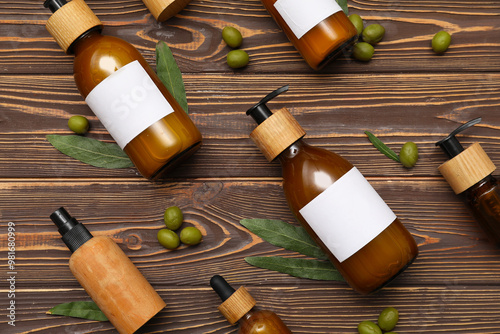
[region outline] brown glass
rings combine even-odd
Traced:
[[[414,239],[411,235],[397,218],[382,232],[370,242],[343,262],[338,261],[304,219],[298,211],[351,169],[353,165],[343,158],[330,151],[308,145],[300,139],[280,154],[278,158],[282,166],[283,176],[283,187],[290,208],[302,225],[323,250],[351,287],[360,293],[365,294],[374,292],[388,283],[407,267],[418,256],[418,248]],[[319,171],[327,177],[320,178],[314,177]]]
[[[489,239],[498,247],[500,247],[500,193],[496,178],[490,175],[485,178],[464,192],[466,202],[471,210],[473,215],[480,226],[486,233]]]
[[[288,38],[306,61],[312,69],[318,70],[325,66],[328,62],[341,54],[344,49],[348,54],[351,47],[357,42],[357,30],[343,11],[338,12],[333,14],[319,23],[305,34],[299,40],[295,35],[283,19],[274,6],[274,3],[278,0],[261,0],[264,5],[270,14],[285,33]]]
[[[240,327],[238,333],[241,334],[292,334],[292,333],[278,316],[273,312],[266,310],[251,310],[240,319],[239,322]]]
[[[191,155],[200,147],[202,140],[201,134],[186,113],[168,91],[146,61],[135,47],[123,40],[115,37],[102,35],[96,29],[85,34],[72,44],[71,51],[75,54],[74,67],[74,76],[78,89],[84,98],[101,82],[120,68],[136,60],[141,64],[173,109],[173,112],[151,125],[132,140],[123,148],[142,175],[147,178],[153,179],[162,177],[176,165]]]

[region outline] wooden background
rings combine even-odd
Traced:
[[[42,5],[43,0],[0,1],[0,333],[116,333],[110,323],[47,315],[46,310],[65,301],[90,300],[68,269],[69,253],[48,215],[62,205],[96,235],[107,235],[115,239],[169,305],[141,333],[236,333],[238,329],[226,322],[216,309],[220,301],[208,285],[211,275],[221,274],[235,286],[246,285],[262,307],[276,311],[294,333],[355,333],[359,321],[374,320],[385,306],[396,306],[401,313],[397,333],[500,333],[500,251],[491,245],[436,169],[447,157],[433,144],[461,124],[480,115],[484,121],[459,137],[465,146],[479,141],[495,163],[500,166],[500,1],[349,0],[350,13],[360,14],[367,23],[381,23],[387,33],[369,64],[343,57],[316,73],[308,67],[258,0],[193,0],[180,14],[164,23],[157,23],[140,0],[88,0],[88,4],[105,24],[105,34],[121,37],[134,44],[154,67],[156,42],[163,39],[171,48],[184,77],[191,117],[204,136],[204,145],[197,154],[162,183],[154,183],[140,177],[135,169],[107,170],[87,166],[58,152],[45,139],[46,134],[70,134],[65,122],[72,115],[86,115],[92,123],[91,138],[112,140],[81,98],[72,79],[72,57],[63,53],[43,26],[50,14]],[[256,238],[238,223],[243,218],[281,219],[295,224],[282,192],[279,163],[268,163],[247,136],[256,125],[244,112],[269,92],[285,84],[290,84],[290,90],[269,104],[271,108],[288,107],[307,132],[307,142],[340,153],[360,169],[417,240],[421,254],[412,266],[387,288],[372,296],[361,296],[341,282],[312,281],[252,267],[242,260],[247,256],[296,255]],[[186,222],[203,230],[204,240],[199,246],[167,251],[158,244],[155,233],[161,228],[164,208],[176,204],[184,210]],[[408,170],[377,152],[363,133],[369,129],[397,151],[407,141],[417,142],[421,158],[415,167]],[[7,256],[6,237],[8,221],[16,224],[16,327],[7,325]],[[229,49],[221,40],[221,29],[227,25],[235,26],[244,34],[244,48],[250,54],[251,62],[244,70],[231,70],[224,62]],[[442,57],[434,54],[429,45],[433,35],[444,28],[454,36],[451,48]]]

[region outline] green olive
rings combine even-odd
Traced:
[[[384,331],[390,331],[395,328],[396,325],[399,319],[399,314],[397,309],[393,307],[386,307],[380,314],[378,318],[378,326]]]
[[[357,30],[359,36],[363,31],[364,27],[362,18],[357,14],[350,14],[348,18],[355,27]]]
[[[352,56],[356,59],[362,61],[369,61],[373,56],[374,52],[374,48],[371,44],[364,42],[358,42],[353,48]]]
[[[168,249],[174,249],[178,247],[180,243],[179,236],[173,231],[169,229],[160,229],[157,234],[157,238],[160,244],[164,247]]]
[[[242,50],[233,50],[228,53],[227,58],[227,64],[232,68],[241,68],[246,66],[249,62],[249,57],[248,53]]]
[[[433,38],[432,41],[432,48],[435,53],[440,54],[445,52],[448,48],[451,42],[451,36],[448,32],[444,31],[439,31],[441,32],[436,33]]]
[[[376,324],[371,321],[362,321],[358,326],[358,330],[359,334],[382,334],[382,330]]]
[[[202,235],[200,231],[200,230],[195,227],[191,226],[189,226],[181,230],[180,234],[180,238],[181,242],[187,245],[196,245],[200,243],[202,239]]]
[[[182,225],[183,221],[183,214],[180,208],[176,206],[172,206],[168,208],[167,208],[164,213],[164,221],[167,228],[174,231],[178,229]]]
[[[68,121],[68,125],[69,129],[78,134],[82,135],[88,132],[90,126],[89,122],[87,118],[83,116],[72,116]]]
[[[223,28],[222,33],[222,37],[224,41],[225,41],[227,45],[233,48],[236,48],[242,45],[243,38],[239,30],[235,28],[230,26],[227,26]]]
[[[369,25],[363,30],[362,35],[363,41],[368,43],[374,45],[381,41],[383,38],[385,34],[385,29],[382,25],[378,24],[372,24],[370,25]]]
[[[413,142],[408,142],[403,145],[403,146],[400,151],[399,155],[400,161],[404,166],[409,168],[414,166],[419,158],[417,145]]]

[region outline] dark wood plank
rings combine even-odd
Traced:
[[[285,84],[290,84],[290,90],[268,104],[273,109],[288,107],[307,132],[306,139],[311,143],[338,153],[363,170],[367,176],[440,176],[436,168],[447,159],[435,143],[461,124],[475,117],[483,117],[483,122],[460,135],[464,147],[479,141],[495,163],[500,164],[498,105],[500,86],[500,74],[487,74],[437,74],[363,75],[352,77],[347,75],[331,76],[259,75],[234,76],[228,75],[186,75],[185,79],[191,117],[204,136],[204,146],[183,168],[173,173],[172,177],[215,177],[280,176],[279,165],[267,162],[248,136],[255,126],[254,120],[245,115],[245,111],[269,92]],[[113,141],[79,95],[70,76],[4,76],[0,83],[2,114],[0,120],[0,172],[5,177],[129,177],[138,176],[135,169],[109,170],[87,166],[58,152],[45,139],[46,134],[70,134],[66,121],[71,115],[80,114],[90,118],[92,128],[89,136],[100,140]],[[419,145],[420,159],[416,167],[409,170],[383,156],[371,144],[364,133],[365,129],[372,131],[397,152],[406,141],[414,141]],[[249,91],[247,87],[258,87]]]
[[[317,285],[315,281],[297,279],[287,275],[251,267],[243,259],[248,256],[276,255],[295,256],[299,254],[274,247],[255,236],[239,224],[239,219],[250,218],[278,219],[297,224],[287,207],[279,180],[255,182],[251,180],[229,181],[206,180],[160,184],[131,181],[110,181],[89,179],[88,181],[67,181],[43,182],[28,180],[21,182],[3,181],[0,200],[3,205],[2,216],[16,224],[17,257],[21,259],[18,270],[19,288],[28,288],[33,285],[52,287],[76,284],[66,264],[70,253],[62,242],[56,228],[48,217],[58,206],[65,206],[72,215],[87,226],[96,235],[107,235],[116,240],[128,255],[153,283],[170,282],[175,286],[203,286],[214,273],[244,276],[249,283],[300,285]],[[491,247],[484,234],[468,215],[463,203],[450,191],[443,180],[388,180],[372,179],[372,184],[414,236],[420,247],[420,256],[401,279],[395,282],[394,286],[434,286],[451,277],[458,283],[472,285],[497,285],[500,278],[500,251]],[[175,251],[167,251],[156,241],[156,233],[163,225],[163,210],[170,205],[177,205],[184,210],[186,225],[196,225],[204,234],[204,242],[196,247],[184,247]],[[6,251],[6,235],[2,234],[2,251]],[[344,283],[331,283],[343,287]],[[6,221],[1,228],[6,231]],[[7,263],[0,263],[4,269]]]
[[[154,45],[159,40],[163,40],[171,46],[183,73],[206,72],[232,72],[225,63],[225,57],[229,49],[221,40],[220,33],[224,25],[235,25],[242,31],[245,38],[244,47],[252,58],[250,65],[240,73],[264,72],[269,73],[311,73],[311,71],[258,0],[234,1],[202,1],[194,0],[174,18],[163,23],[157,23],[140,0],[119,1],[111,3],[100,0],[89,0],[88,3],[105,25],[105,33],[124,38],[139,48],[150,62],[154,63]],[[350,1],[351,13],[360,14],[367,23],[380,23],[386,27],[386,38],[377,46],[375,56],[372,61],[366,64],[343,58],[326,67],[323,73],[359,73],[417,71],[422,72],[441,71],[496,71],[500,66],[500,57],[497,51],[497,32],[495,28],[500,14],[500,6],[497,1],[482,1],[471,7],[468,2],[458,1],[435,2],[393,1],[382,3],[373,0],[363,1]],[[0,36],[9,36],[0,41],[0,73],[72,73],[72,58],[63,54],[43,26],[50,14],[42,5],[41,1],[28,1],[21,7],[4,0],[0,4]],[[430,47],[430,41],[435,33],[444,28],[453,34],[453,44],[445,56],[435,56]]]

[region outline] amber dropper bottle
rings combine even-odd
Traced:
[[[282,166],[284,192],[290,209],[305,229],[324,251],[352,288],[363,294],[371,293],[383,287],[411,264],[418,254],[418,248],[412,236],[358,170],[344,158],[330,151],[308,145],[302,138],[305,132],[286,108],[271,112],[265,104],[279,94],[287,90],[289,86],[284,86],[268,95],[246,112],[259,124],[249,135],[269,161],[278,160]]]
[[[479,225],[484,230],[491,241],[498,247],[500,247],[500,191],[496,179],[492,174],[496,167],[482,148],[479,143],[475,143],[465,150],[456,137],[457,134],[480,122],[482,118],[476,118],[460,126],[451,133],[445,138],[437,142],[435,146],[440,146],[450,159],[438,168],[441,173],[450,185],[456,194],[461,194]]]
[[[84,225],[80,223],[61,207],[50,215],[51,219],[58,228],[64,242],[72,253],[69,262],[70,270],[81,285],[118,331],[122,334],[130,334],[136,331],[166,306],[166,304],[117,244],[110,237],[100,236],[93,237]]]
[[[218,308],[219,310],[232,325],[239,323],[239,334],[293,334],[283,322],[276,313],[268,310],[258,310],[254,308],[256,301],[243,286],[236,291],[227,283],[223,277],[216,275],[210,279],[210,285],[219,296],[223,302]]]
[[[352,47],[357,41],[357,30],[342,10],[335,0],[296,1],[284,0],[261,0],[265,7],[280,27],[284,30],[285,34],[309,65],[316,70],[320,69],[333,59],[342,54],[342,52],[349,53]]]
[[[152,179],[161,178],[175,166],[194,153],[200,146],[202,141],[201,134],[188,116],[168,91],[146,61],[134,46],[119,38],[101,34],[102,24],[83,0],[46,0],[44,6],[49,8],[53,13],[46,25],[47,29],[66,53],[75,55],[74,64],[74,78],[81,95],[118,144],[128,155],[139,171],[144,177]]]

